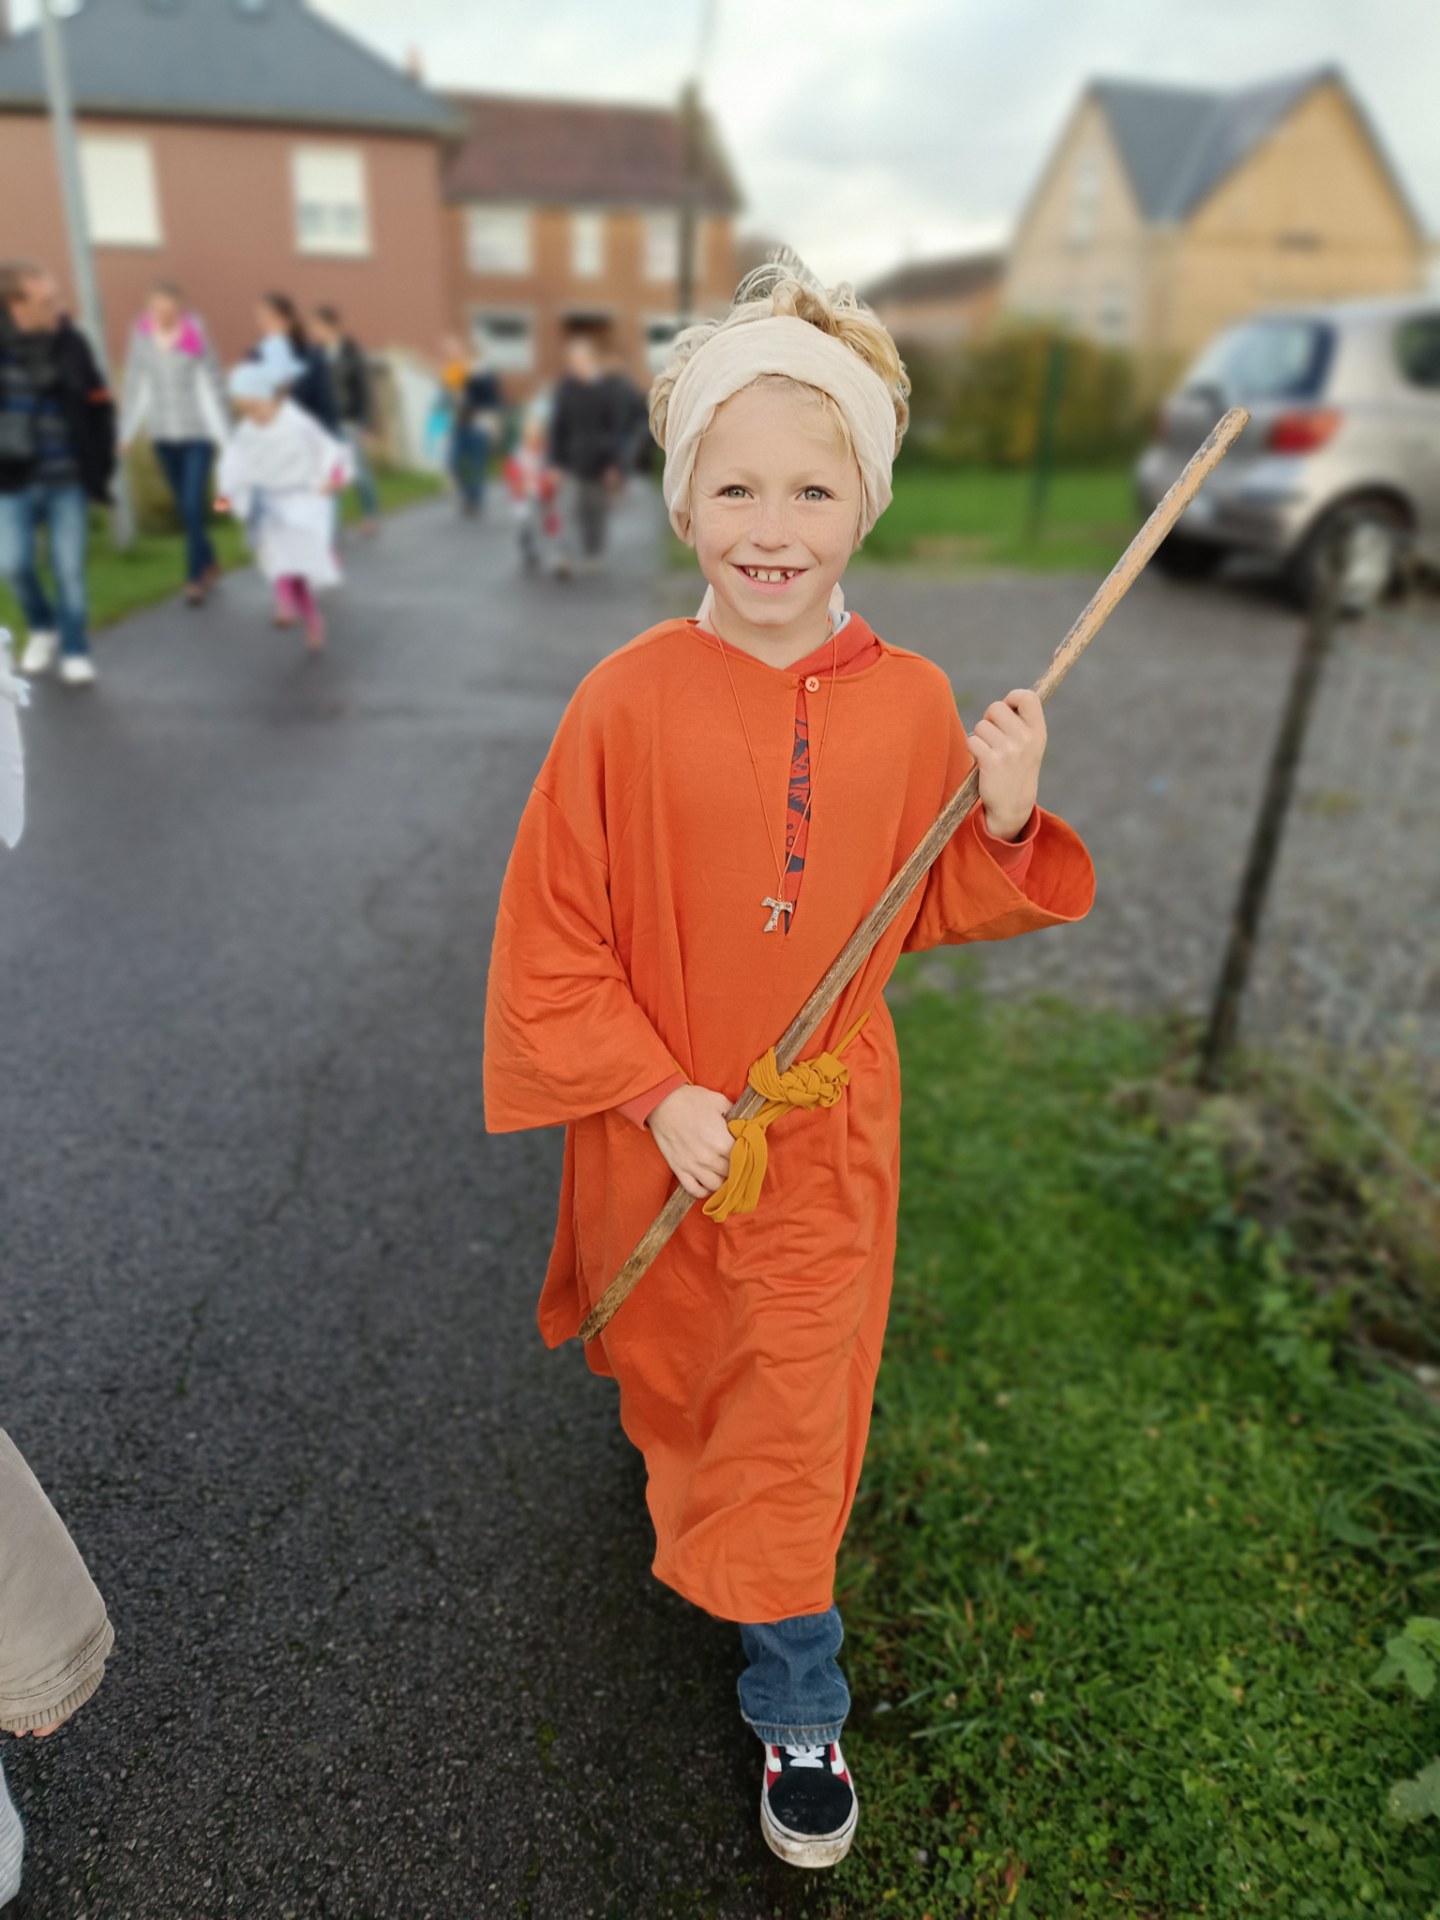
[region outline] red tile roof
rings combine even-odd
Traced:
[[[666,108],[543,100],[504,94],[447,94],[447,100],[469,125],[445,171],[445,194],[452,201],[487,200],[574,205],[679,206],[683,187],[681,127],[678,112]],[[701,113],[699,206],[710,212],[734,212],[741,200],[712,123]]]

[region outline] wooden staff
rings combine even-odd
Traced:
[[[1046,703],[1132,585],[1168,533],[1249,421],[1247,409],[1234,407],[1223,416],[1161,500],[1066,635],[1034,690]],[[979,794],[979,768],[973,768],[824,975],[774,1048],[781,1073],[792,1065],[876,943],[973,807]],[[580,1328],[580,1337],[588,1342],[601,1332],[653,1262],[695,1202],[678,1186]],[[730,1119],[752,1118],[765,1101],[748,1085],[727,1113]]]

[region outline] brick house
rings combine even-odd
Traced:
[[[89,218],[112,360],[120,360],[131,323],[156,277],[176,278],[209,325],[223,356],[236,357],[253,341],[256,296],[274,287],[306,306],[333,301],[359,338],[375,351],[398,346],[430,352],[447,322],[444,214],[439,187],[443,139],[455,129],[449,109],[435,96],[296,0],[86,0],[62,25],[76,109]],[[0,37],[0,176],[7,184],[0,214],[0,254],[41,257],[68,283],[70,258],[35,29]]]
[[[1005,254],[995,251],[905,263],[862,289],[862,294],[903,348],[940,353],[984,336],[998,309],[1005,269]]]
[[[602,333],[614,344],[637,379],[647,381],[677,328],[680,209],[684,198],[681,115],[669,109],[540,100],[493,94],[448,95],[468,129],[450,158],[444,177],[451,307],[518,398],[558,374],[566,332],[583,327]],[[702,116],[699,145],[695,301],[697,311],[723,310],[736,285],[734,217],[741,202],[714,129]]]
[[[1339,70],[1329,67],[1229,93],[1100,80],[1088,87],[1069,119],[1021,216],[1011,248],[1004,298],[1007,311],[1054,316],[1084,334],[1136,350],[1160,378],[1223,327],[1268,304],[1416,291],[1425,281],[1427,238],[1370,119]]]

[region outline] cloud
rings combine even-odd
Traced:
[[[1426,222],[1440,232],[1440,117],[1434,110],[1434,75],[1440,71],[1440,6],[1429,0],[1023,0],[711,0],[715,9],[703,81],[747,199],[746,226],[791,240],[826,275],[861,278],[909,254],[937,252],[992,240],[1012,222],[1075,98],[1096,73],[1223,88],[1335,61],[1343,67],[1369,110]],[[582,0],[313,0],[321,11],[396,61],[418,47],[431,84],[578,97],[670,102],[693,65],[707,0],[630,0],[604,7]],[[16,23],[34,16],[34,0],[16,0]]]

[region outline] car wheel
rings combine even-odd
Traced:
[[[1224,556],[1224,550],[1217,545],[1172,533],[1161,544],[1153,557],[1155,566],[1162,572],[1176,579],[1197,579],[1206,577],[1216,569]]]
[[[1380,603],[1396,586],[1409,527],[1402,509],[1387,501],[1374,500],[1347,502],[1325,514],[1309,534],[1285,574],[1290,597],[1302,608],[1309,606],[1324,581],[1333,578],[1341,612],[1359,615]]]

